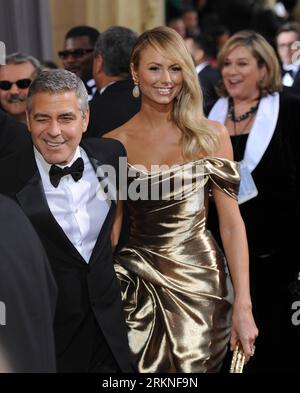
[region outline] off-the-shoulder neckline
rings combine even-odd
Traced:
[[[205,161],[214,160],[216,160],[228,162],[236,162],[233,160],[231,160],[224,158],[210,156],[206,156],[208,157],[203,157],[199,159],[196,159],[191,161],[180,163],[170,165],[170,169],[163,171],[160,170],[156,171],[152,171],[146,168],[142,170],[137,167],[138,164],[133,165],[127,162],[127,166],[132,168],[140,172],[155,174],[156,173],[166,172],[170,171],[175,170],[184,166],[191,165]],[[167,165],[169,164],[157,164],[154,166],[162,166]],[[140,166],[143,167],[143,165]]]

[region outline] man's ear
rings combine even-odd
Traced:
[[[31,132],[30,123],[29,115],[30,117],[30,115],[28,111],[27,110],[25,111],[26,115],[26,120],[28,131]]]
[[[89,107],[85,113],[84,112],[83,119],[83,133],[87,131],[89,120],[90,114]]]
[[[197,64],[197,65],[205,61],[205,53],[203,49],[199,48],[198,47],[195,51],[194,56],[195,60]]]
[[[97,55],[93,60],[93,78],[96,79],[98,74],[103,71],[103,59],[101,55]]]

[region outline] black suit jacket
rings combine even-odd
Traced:
[[[273,253],[281,252],[287,259],[296,252],[295,226],[299,221],[299,195],[297,189],[299,185],[299,117],[300,98],[285,93],[280,95],[280,106],[278,119],[272,139],[261,160],[251,174],[258,190],[258,196],[239,206],[247,228],[247,232],[250,250],[257,254]],[[298,262],[292,257],[282,273],[295,270]]]
[[[299,339],[295,338],[296,327],[291,323],[292,306],[292,298],[288,288],[291,281],[296,278],[297,273],[300,269],[298,254],[299,250],[299,234],[298,229],[300,217],[299,180],[299,148],[300,98],[282,93],[280,97],[280,106],[278,118],[274,133],[268,146],[260,161],[252,173],[253,178],[259,195],[238,206],[245,224],[249,246],[250,262],[250,276],[251,292],[254,314],[259,331],[257,346],[260,350],[246,368],[251,372],[273,372],[278,370],[282,372],[294,372],[298,366],[298,357]],[[217,215],[212,203],[208,214],[209,221],[208,226],[219,241]],[[278,365],[278,358],[288,360],[283,364]],[[285,345],[277,346],[277,342],[285,342]]]
[[[28,219],[16,203],[1,195],[0,200],[0,248],[1,252],[0,271],[0,300],[5,306],[5,312],[0,319],[0,371],[29,373],[46,372],[55,372],[55,351],[53,325],[56,297],[56,287],[49,263],[41,242]]]
[[[300,96],[300,67],[297,73],[294,78],[294,82],[293,82],[292,86],[288,87],[287,86],[283,86],[283,91],[288,94],[294,94]],[[281,69],[282,75],[284,75],[284,73],[283,69]]]
[[[208,64],[208,65],[199,72],[198,76],[199,80],[202,90],[203,96],[204,108],[211,102],[218,99],[218,96],[216,92],[216,88],[218,83],[221,78],[219,72],[212,67],[212,66]]]
[[[54,326],[58,366],[58,371],[86,371],[95,346],[95,319],[102,332],[121,370],[126,372],[131,370],[126,330],[121,301],[120,289],[113,266],[110,234],[116,207],[116,203],[112,202],[107,216],[100,232],[89,262],[85,262],[81,255],[69,240],[50,212],[44,192],[40,175],[35,160],[32,145],[22,151],[17,160],[11,163],[9,172],[10,176],[3,176],[0,168],[0,190],[14,195],[21,207],[32,223],[40,237],[50,261],[51,265],[58,287],[58,299]],[[83,142],[82,146],[89,158],[95,170],[102,164],[108,164],[114,166],[118,175],[118,157],[126,155],[123,145],[117,141],[108,139],[91,139]]]
[[[24,145],[30,145],[31,141],[31,138],[26,126],[23,124],[17,121],[11,116],[4,112],[0,108],[0,160],[4,159],[11,156],[16,153],[23,149]]]
[[[131,79],[126,80],[120,80],[107,87],[104,92],[100,95],[99,91],[96,92],[90,104],[90,119],[87,131],[84,135],[84,137],[98,137],[120,126],[126,122],[140,110],[140,99],[133,97],[132,92],[134,85]]]
[[[299,180],[300,176],[299,171],[299,146],[300,98],[285,92],[280,95],[279,113],[277,123],[270,143],[260,161],[252,173],[253,178],[259,194],[254,198],[240,205],[240,210],[246,226],[250,253],[254,255],[281,255],[287,262],[280,271],[282,280],[286,274],[286,280],[290,280],[299,268],[298,258],[293,257],[297,251],[297,239],[298,233],[293,229],[298,226],[300,218]],[[210,225],[214,233],[218,233],[217,224],[217,219],[212,208],[209,215]],[[279,266],[273,266],[275,271]]]

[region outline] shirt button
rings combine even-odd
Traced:
[[[78,209],[76,207],[75,212],[75,214],[78,214]]]

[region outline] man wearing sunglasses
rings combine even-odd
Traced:
[[[65,37],[64,50],[57,52],[63,64],[63,67],[67,70],[74,73],[81,78],[87,88],[89,101],[91,100],[96,89],[95,83],[92,72],[93,66],[93,53],[95,44],[99,35],[99,31],[93,27],[87,26],[76,26],[67,32]]]
[[[17,52],[7,56],[6,59],[6,64],[0,66],[0,98],[1,108],[6,112],[11,115],[17,120],[26,124],[26,117],[25,113],[26,107],[26,101],[29,87],[32,81],[40,72],[40,62],[32,56]]]

